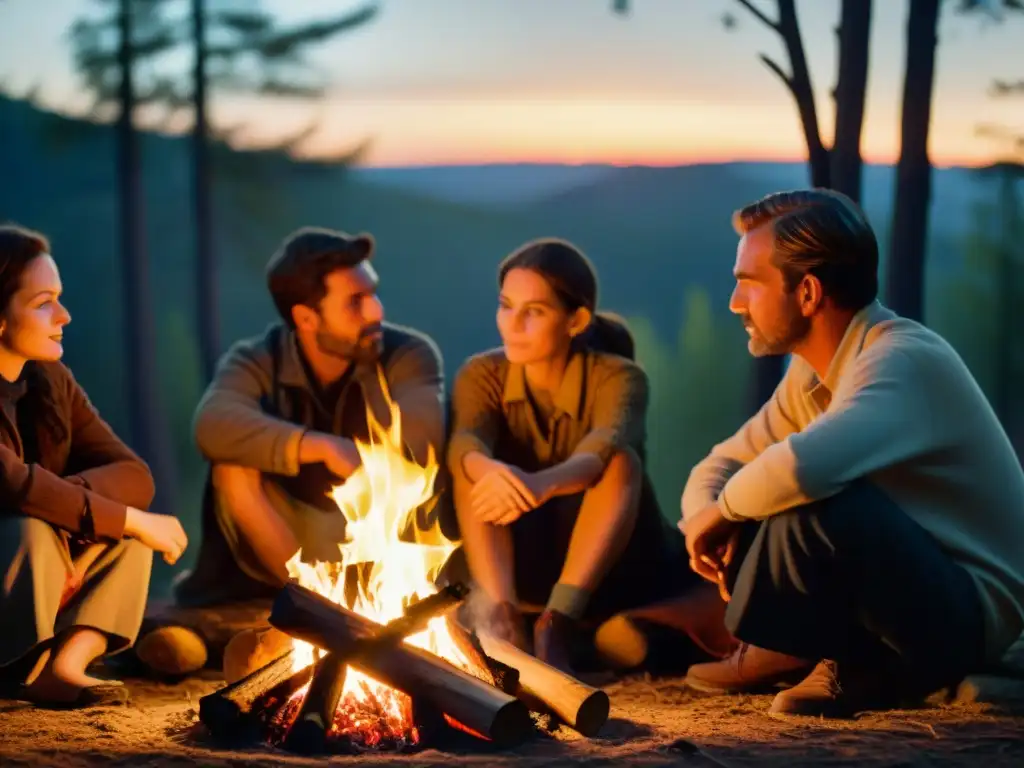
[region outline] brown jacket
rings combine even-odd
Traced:
[[[446,428],[442,358],[437,346],[427,335],[384,322],[382,354],[377,362],[355,365],[333,404],[325,404],[307,375],[294,333],[280,323],[270,326],[263,335],[238,342],[222,357],[215,375],[197,407],[193,425],[197,446],[207,462],[233,464],[257,469],[295,499],[330,512],[338,509],[327,492],[340,481],[322,464],[299,464],[299,443],[304,432],[313,429],[367,441],[367,406],[379,422],[387,426],[391,420],[381,385],[381,376],[400,412],[402,436],[409,453],[422,464],[430,452],[442,463]],[[175,586],[175,599],[181,605],[204,605],[262,595],[267,589],[248,578],[234,562],[218,518],[218,505],[208,473],[202,508],[202,539],[195,569]]]
[[[430,448],[439,462],[445,436],[442,360],[437,346],[427,336],[407,328],[384,323],[382,353],[378,362],[355,365],[352,375],[331,411],[325,409],[306,373],[294,333],[276,323],[264,335],[237,343],[221,360],[216,373],[198,405],[194,421],[195,438],[200,451],[208,461],[250,467],[278,477],[296,477],[306,468],[299,464],[299,442],[304,432],[311,429],[367,440],[366,409],[369,405],[380,424],[390,424],[390,416],[380,382],[381,375],[401,414],[403,438],[414,457],[423,463]]]
[[[30,363],[51,385],[60,418],[65,427],[66,437],[57,444],[50,438],[43,425],[36,423],[34,435],[22,435],[16,422],[21,421],[23,398],[0,410],[0,509],[2,514],[18,513],[44,520],[64,530],[95,540],[114,540],[123,537],[127,505],[146,510],[154,495],[153,478],[146,463],[122,442],[98,413],[68,368],[59,363]],[[26,445],[39,446],[31,455],[26,455]]]

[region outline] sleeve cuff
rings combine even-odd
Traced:
[[[87,509],[86,514],[91,515],[93,534],[95,538],[101,540],[119,540],[123,538],[127,511],[126,506],[95,494],[88,494]]]
[[[725,490],[719,495],[717,502],[722,514],[724,518],[733,522],[742,522],[749,519],[735,512],[727,500]]]
[[[287,476],[295,476],[299,473],[300,465],[300,445],[303,438],[309,430],[304,428],[298,428],[293,430],[288,434],[284,443],[283,453],[279,468],[279,474]]]
[[[27,492],[22,503],[24,514],[44,519],[74,533],[80,533],[92,538],[108,540],[119,540],[123,537],[126,512],[126,506],[87,490],[83,485],[68,481],[44,469],[33,466],[29,473]]]

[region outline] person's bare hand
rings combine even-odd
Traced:
[[[470,505],[475,516],[482,521],[498,525],[508,525],[537,506],[538,501],[533,490],[525,480],[525,473],[508,465],[495,461],[490,470],[475,482],[470,494]]]
[[[187,547],[188,540],[180,521],[175,517],[148,512],[128,506],[125,523],[125,535],[132,537],[161,555],[168,564],[174,565]]]
[[[721,585],[723,573],[733,555],[736,543],[736,528],[734,523],[723,516],[718,503],[712,503],[689,520],[681,524],[681,529],[686,538],[686,545],[690,560],[690,568],[704,578]]]
[[[361,459],[353,441],[337,436],[320,432],[311,431],[304,434],[300,443],[300,463],[323,463],[334,475],[346,480],[360,465]]]

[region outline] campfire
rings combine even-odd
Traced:
[[[362,466],[331,494],[348,524],[338,563],[304,563],[298,553],[287,566],[292,580],[276,597],[269,623],[292,638],[292,648],[272,662],[201,700],[200,719],[216,738],[260,739],[296,752],[406,750],[437,743],[456,731],[499,746],[513,746],[528,738],[534,729],[531,711],[552,715],[587,736],[595,734],[609,716],[608,695],[542,663],[524,652],[458,620],[455,609],[469,594],[464,584],[436,585],[439,573],[458,545],[444,537],[437,520],[427,524],[439,464],[431,453],[423,466],[408,459],[403,448],[400,410],[390,402],[391,424],[385,428],[368,412],[370,440],[357,443]]]

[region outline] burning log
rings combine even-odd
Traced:
[[[476,634],[462,626],[451,614],[446,619],[450,635],[456,645],[469,661],[474,668],[485,671],[489,682],[504,692],[514,695],[519,685],[519,670],[488,656],[484,651]]]
[[[461,725],[499,745],[506,746],[521,742],[533,730],[527,707],[516,698],[460,670],[434,654],[403,643],[361,646],[359,642],[381,631],[380,625],[292,582],[280,591],[273,606],[269,622],[278,629],[337,655],[348,657],[348,663],[388,685],[398,689],[446,714]]]
[[[215,737],[222,739],[238,739],[254,730],[258,723],[258,717],[262,712],[272,711],[274,702],[282,703],[309,682],[313,671],[311,666],[297,672],[293,670],[293,650],[288,650],[273,661],[243,678],[200,699],[199,714],[201,721]]]
[[[479,641],[486,655],[517,670],[519,674],[519,689],[516,695],[536,710],[538,704],[543,705],[568,725],[587,737],[595,736],[608,718],[611,704],[606,692],[587,685],[575,678],[552,667],[513,645],[485,633],[479,633]]]
[[[288,734],[284,746],[289,750],[303,754],[322,752],[326,746],[326,738],[343,692],[347,666],[357,662],[361,656],[399,643],[406,637],[423,629],[429,620],[461,602],[468,590],[461,584],[447,586],[437,593],[410,605],[402,616],[381,627],[371,636],[358,640],[345,654],[329,653],[317,663],[311,684],[298,715]]]
[[[326,738],[343,691],[348,663],[346,659],[335,654],[328,654],[315,664],[311,683],[297,717],[290,729],[284,743],[285,749],[302,754],[312,754],[324,751],[326,744]]]

